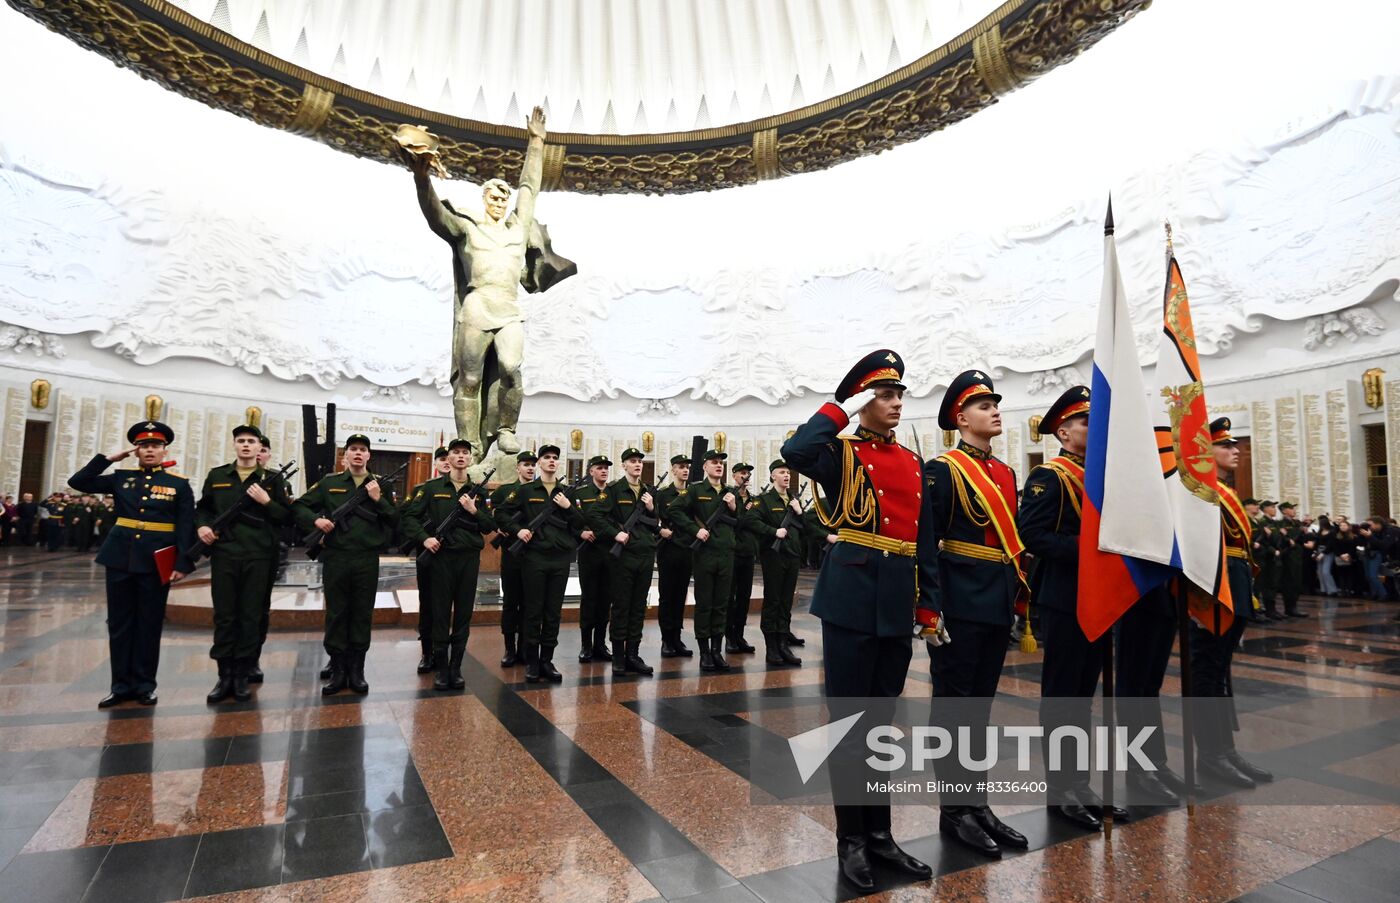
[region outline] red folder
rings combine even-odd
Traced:
[[[171,581],[175,564],[177,552],[176,546],[172,545],[158,549],[154,553],[154,562],[162,583],[168,585]]]

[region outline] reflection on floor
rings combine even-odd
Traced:
[[[613,679],[608,664],[577,664],[578,632],[566,624],[556,663],[566,676],[562,686],[527,685],[521,669],[501,670],[499,629],[482,626],[470,638],[466,693],[438,694],[414,670],[419,647],[408,629],[378,629],[368,661],[369,696],[321,699],[316,674],[324,658],[315,632],[276,633],[262,662],[268,678],[251,702],[205,706],[214,671],[204,630],[172,627],[165,632],[158,708],[94,709],[108,681],[100,572],[85,555],[0,549],[0,901],[161,901],[217,894],[220,901],[299,900],[801,901],[846,899],[836,879],[832,814],[825,808],[751,805],[748,732],[766,730],[749,715],[820,691],[820,631],[804,607],[812,575],[803,573],[795,631],[807,640],[802,669],[767,669],[760,656],[731,656],[741,667],[728,675],[701,677],[695,659],[660,659],[654,620],[643,644],[657,677]],[[897,807],[895,834],[936,869],[934,882],[884,888],[881,900],[1391,900],[1400,892],[1400,734],[1395,744],[1321,766],[1285,748],[1270,751],[1266,763],[1284,779],[1347,781],[1367,805],[1293,808],[1250,806],[1247,792],[1186,812],[1139,813],[1108,841],[1048,821],[1043,809],[1026,807],[1007,819],[1031,838],[1032,850],[990,865],[939,840],[933,810]],[[1308,696],[1400,695],[1400,625],[1391,619],[1397,607],[1347,600],[1310,599],[1310,619],[1250,630],[1235,671],[1252,693],[1290,702]],[[1001,685],[1004,694],[1038,698],[1039,655],[1011,651]],[[905,693],[928,694],[928,657],[917,651]],[[1165,692],[1178,693],[1174,669]]]

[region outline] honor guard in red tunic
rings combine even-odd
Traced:
[[[975,746],[985,737],[986,722],[999,680],[1017,607],[1025,602],[1028,592],[1021,564],[1023,545],[1016,524],[1016,477],[1011,468],[991,454],[991,440],[1002,432],[998,396],[988,375],[972,369],[957,376],[945,393],[938,419],[941,429],[959,431],[958,446],[927,464],[924,470],[930,502],[928,517],[936,541],[920,545],[920,556],[931,562],[937,575],[922,603],[917,619],[927,635],[941,627],[945,642],[929,642],[933,688],[932,720],[958,736],[958,727],[968,727]],[[1000,856],[1002,847],[1027,849],[1027,838],[998,819],[986,804],[986,792],[963,793],[941,804],[940,831],[989,856]],[[986,776],[966,771],[951,757],[940,763],[938,778],[973,786]],[[940,707],[939,698],[979,699],[986,703],[979,709],[966,703]]]
[[[902,409],[904,362],[895,352],[883,348],[864,357],[838,385],[834,401],[823,405],[782,447],[782,457],[792,469],[818,482],[829,505],[823,519],[839,537],[822,565],[812,597],[811,612],[822,620],[825,693],[833,720],[864,710],[863,722],[845,736],[859,740],[872,725],[886,723],[886,712],[869,704],[871,697],[892,699],[902,692],[912,652],[911,622],[921,593],[927,593],[932,577],[931,569],[920,573],[919,549],[932,540],[926,518],[922,460],[895,440]],[[840,743],[831,758],[841,876],[856,889],[866,893],[875,887],[871,864],[917,878],[929,878],[930,867],[903,852],[891,837],[889,799],[865,792],[867,781],[879,777],[868,769],[858,742]],[[855,429],[845,432],[854,416],[859,418]]]

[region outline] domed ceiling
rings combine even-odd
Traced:
[[[454,179],[516,178],[523,158],[525,115],[538,103],[548,113],[545,188],[590,193],[680,193],[720,189],[830,166],[925,136],[993,104],[997,98],[1069,60],[1147,6],[1151,0],[773,0],[124,0],[8,0],[12,6],[75,41],[182,94],[265,125],[298,133],[359,156],[397,163],[391,135],[401,122],[425,125],[443,137],[442,159]]]

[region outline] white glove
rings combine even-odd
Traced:
[[[915,632],[916,636],[926,641],[931,648],[951,644],[951,638],[941,617],[936,628],[927,628],[916,625]]]
[[[866,389],[837,404],[849,418],[854,418],[862,408],[876,397],[876,392],[872,389]]]

